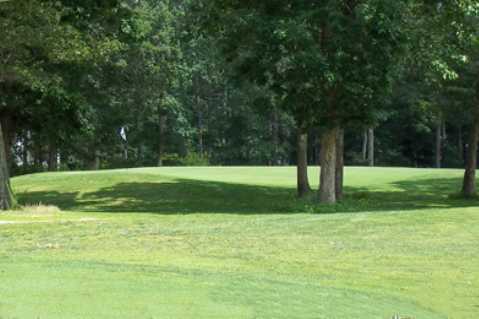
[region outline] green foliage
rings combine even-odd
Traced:
[[[0,116],[6,125],[16,166],[14,174],[30,171],[33,166],[44,171],[49,159],[57,155],[65,168],[68,158],[75,157],[76,169],[95,169],[98,156],[101,168],[146,166],[157,166],[160,150],[169,165],[186,165],[182,161],[190,154],[203,154],[212,165],[282,165],[295,163],[295,137],[298,125],[309,132],[309,163],[317,164],[320,147],[317,137],[326,126],[340,124],[346,127],[346,164],[364,164],[361,154],[362,132],[365,127],[377,127],[377,162],[386,165],[430,166],[433,162],[434,132],[438,121],[445,120],[447,137],[444,141],[444,166],[462,167],[463,150],[474,104],[477,54],[477,10],[474,1],[448,1],[439,6],[432,1],[397,1],[389,0],[304,2],[292,1],[287,6],[274,1],[175,1],[161,0],[135,1],[52,1],[29,0],[0,2],[0,57]],[[178,154],[178,158],[169,158],[167,154]],[[195,158],[201,165],[207,162]]]
[[[163,158],[164,164],[166,166],[209,166],[210,164],[208,158],[203,155],[193,152],[189,152],[186,156],[182,157],[177,154],[165,154]]]
[[[181,165],[188,166],[209,166],[209,162],[208,158],[204,155],[193,152],[189,152],[185,157],[180,160]]]
[[[408,38],[403,24],[410,11],[405,2],[391,1],[347,2],[325,1],[321,3],[296,1],[284,7],[273,1],[252,2],[214,1],[206,9],[213,12],[209,17],[210,28],[220,39],[225,56],[235,67],[240,78],[249,80],[268,87],[279,96],[279,104],[294,115],[299,126],[307,122],[313,124],[319,121],[323,126],[359,122],[371,122],[375,111],[383,106],[381,100],[390,87],[396,66],[402,62]]]

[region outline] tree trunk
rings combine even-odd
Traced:
[[[159,133],[158,140],[158,167],[164,166],[163,165],[163,159],[165,147],[165,143],[166,137],[165,137],[167,121],[167,118],[163,111],[159,110],[160,114],[159,115],[159,120],[158,124],[159,126],[158,135]]]
[[[8,115],[4,115],[6,116],[2,116],[0,120],[2,129],[4,146],[7,166],[9,170],[14,166],[13,154],[11,151],[13,143],[15,139],[16,128],[16,124],[12,117]]]
[[[307,195],[311,190],[308,177],[308,166],[307,157],[308,139],[308,135],[304,129],[299,128],[297,135],[297,191],[299,197],[303,197]]]
[[[441,168],[442,156],[442,121],[439,121],[436,127],[435,142],[435,167],[437,168]]]
[[[376,166],[375,165],[375,139],[374,128],[369,128],[368,131],[368,162],[370,167]]]
[[[460,160],[465,166],[465,159],[464,148],[463,135],[462,126],[459,126],[458,131],[458,157]]]
[[[37,137],[34,142],[34,150],[33,154],[34,158],[34,165],[36,166],[36,170],[44,171],[43,170],[43,151],[39,140],[38,137]]]
[[[445,141],[447,140],[447,134],[446,121],[444,119],[441,121],[442,135],[442,140]]]
[[[6,210],[11,209],[14,204],[13,194],[12,193],[10,184],[8,164],[7,161],[6,144],[3,133],[1,123],[0,124],[0,210]]]
[[[336,141],[336,162],[335,185],[335,193],[337,202],[343,198],[344,169],[344,129],[338,129]]]
[[[273,146],[272,163],[273,166],[280,165],[279,150],[279,124],[278,111],[274,108],[271,115],[271,134]]]
[[[476,110],[474,121],[468,145],[465,171],[462,190],[464,197],[469,198],[476,196],[476,184],[475,179],[477,163],[477,156],[479,136],[479,110]]]
[[[58,161],[58,152],[56,146],[54,142],[50,142],[49,146],[48,161],[48,170],[51,171],[56,171],[58,167],[57,163]]]
[[[204,153],[204,141],[203,130],[204,132],[203,125],[203,112],[200,110],[199,109],[198,116],[198,151],[201,157]]]
[[[128,161],[129,159],[128,142],[124,142],[123,145],[123,157],[125,161]]]
[[[101,159],[100,152],[97,150],[94,151],[94,156],[91,162],[90,168],[92,169],[90,170],[100,170],[101,166]]]
[[[314,134],[314,162],[312,162],[316,165],[320,165],[320,146],[321,142],[320,141],[320,136],[317,130],[315,129],[313,130]]]
[[[364,130],[363,134],[362,145],[362,154],[361,152],[362,158],[362,160],[365,164],[367,160],[367,154],[368,136],[368,130]]]
[[[321,163],[320,176],[320,184],[319,193],[320,201],[324,203],[330,203],[328,204],[336,203],[336,189],[335,185],[336,177],[336,150],[337,128],[333,128],[335,129],[330,129],[324,132],[321,137],[321,150],[320,159]]]
[[[475,180],[477,164],[477,156],[479,137],[479,79],[476,83],[476,103],[472,118],[473,122],[467,152],[466,164],[463,183],[462,192],[464,197],[468,198],[475,197],[476,193],[476,180]]]

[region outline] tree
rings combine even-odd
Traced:
[[[126,11],[117,1],[107,3],[92,1],[87,4],[74,4],[67,0],[54,2],[29,0],[27,1],[11,1],[0,3],[0,35],[3,40],[0,47],[0,121],[2,128],[0,143],[2,147],[2,173],[0,177],[0,185],[2,185],[2,209],[8,209],[13,201],[9,200],[9,168],[5,162],[9,160],[14,139],[20,126],[29,123],[34,126],[45,121],[45,114],[70,113],[70,105],[53,103],[50,107],[45,101],[52,98],[56,101],[80,101],[78,94],[68,83],[72,68],[80,64],[94,64],[105,59],[114,51],[118,49],[119,43],[111,29],[105,28],[105,22],[111,26],[123,18]],[[60,127],[60,122],[54,124]],[[83,105],[79,103],[73,106]]]
[[[439,14],[434,18],[427,19],[431,30],[437,31],[436,42],[440,45],[433,50],[436,59],[432,60],[435,68],[442,73],[443,79],[449,80],[445,87],[451,89],[451,83],[458,83],[463,82],[465,77],[472,73],[472,79],[468,80],[466,85],[461,88],[462,96],[470,96],[469,102],[464,103],[462,110],[469,114],[471,130],[468,143],[463,184],[461,192],[464,197],[469,198],[476,196],[476,188],[475,173],[477,165],[477,154],[479,138],[479,91],[477,67],[477,61],[479,61],[479,29],[478,25],[479,13],[479,5],[476,1],[462,0],[460,1],[448,2],[435,7]],[[476,83],[473,87],[470,83]],[[473,92],[473,94],[466,93]]]
[[[479,80],[476,80],[476,96],[472,110],[472,126],[469,139],[466,161],[466,165],[465,170],[462,191],[463,196],[467,198],[475,197],[476,193],[476,179],[477,157],[479,138]]]
[[[313,123],[321,123],[323,133],[321,139],[321,173],[320,200],[329,203],[335,202],[337,132],[350,121],[369,117],[373,109],[379,106],[369,103],[390,84],[389,67],[402,52],[400,43],[406,40],[400,27],[408,8],[405,3],[394,1],[368,1],[359,3],[355,1],[292,2],[287,5],[281,5],[274,1],[250,2],[252,1],[213,1],[205,4],[208,20],[220,39],[226,58],[235,66],[239,77],[268,87],[281,97],[280,106],[295,117],[298,129],[309,126]],[[300,181],[301,167],[298,171]]]
[[[6,148],[4,144],[5,139],[3,137],[3,132],[2,127],[0,122],[0,210],[5,210],[9,209],[13,206],[14,202],[13,194],[11,189],[9,177],[9,173],[8,169],[7,162]]]
[[[470,107],[465,106],[466,111],[468,109],[472,122],[469,139],[465,171],[462,190],[463,196],[467,198],[475,196],[476,190],[475,173],[477,165],[477,153],[479,138],[479,90],[477,68],[473,65],[478,61],[479,43],[479,30],[478,26],[479,12],[479,5],[476,1],[466,0],[441,3],[435,6],[430,6],[439,14],[432,16],[426,16],[425,20],[429,27],[435,34],[434,38],[439,45],[430,51],[429,55],[433,55],[432,65],[444,79],[457,80],[462,76],[458,72],[458,67],[465,63],[473,67],[475,76],[475,95]]]

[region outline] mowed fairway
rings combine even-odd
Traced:
[[[479,202],[459,200],[448,196],[460,189],[462,171],[378,168],[348,168],[346,172],[346,201],[334,207],[313,205],[311,200],[299,201],[295,199],[295,168],[206,168],[151,168],[113,171],[36,174],[13,179],[13,186],[21,203],[41,203],[59,206],[64,212],[0,213],[0,319],[46,318],[261,318],[390,319],[394,314],[419,319],[440,318],[479,319]],[[318,171],[316,167],[310,171],[313,182],[317,187]]]

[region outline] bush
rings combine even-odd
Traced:
[[[181,158],[178,154],[174,153],[169,153],[171,154],[167,154],[163,155],[162,160],[163,158],[163,164],[166,166],[182,166],[181,163]]]
[[[183,158],[181,158],[181,165],[184,166],[208,166],[210,165],[208,157],[198,153],[192,152],[193,153],[189,153]]]
[[[163,162],[165,166],[208,166],[210,165],[208,157],[199,154],[195,152],[190,152],[184,157],[180,157],[177,153],[169,154],[165,154],[163,157]]]

